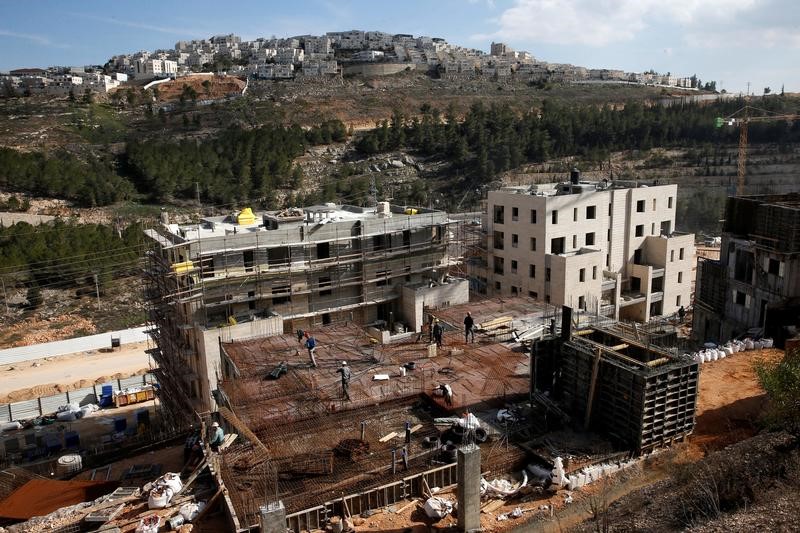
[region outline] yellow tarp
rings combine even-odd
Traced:
[[[249,225],[255,223],[256,218],[251,208],[247,206],[247,208],[242,209],[242,211],[238,214],[237,221],[239,225]]]

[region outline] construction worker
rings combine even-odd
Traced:
[[[433,334],[433,339],[437,346],[437,347],[441,347],[443,343],[443,329],[438,319],[435,318],[432,332]]]
[[[224,440],[224,430],[220,427],[219,423],[215,421],[211,427],[212,437],[209,443],[212,451],[217,452],[219,451],[219,448],[222,444]]]
[[[679,311],[678,309],[679,323],[683,324],[686,314],[686,312],[684,306],[680,306]]]
[[[470,312],[468,312],[464,320],[465,334],[465,343],[469,343],[470,334],[473,342],[475,342],[474,327],[474,321],[472,317]]]
[[[341,374],[342,395],[345,400],[350,401],[351,399],[349,395],[349,384],[351,377],[351,371],[346,361],[341,361],[341,366],[336,372]]]
[[[299,329],[296,332],[298,343],[301,343],[303,339],[306,335],[304,331],[305,330]]]
[[[307,338],[305,345],[308,350],[311,366],[315,368],[317,365],[315,358],[315,350],[317,345],[316,340],[312,335]]]
[[[440,384],[437,388],[441,391],[444,398],[447,406],[452,406],[453,392],[451,386],[448,384]]]

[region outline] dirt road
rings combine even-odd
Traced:
[[[17,402],[108,382],[112,380],[143,374],[151,368],[150,357],[144,352],[147,347],[146,341],[125,345],[117,351],[105,352],[98,350],[62,356],[49,360],[45,359],[0,367],[0,403]]]

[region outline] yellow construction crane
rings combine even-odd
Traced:
[[[738,126],[740,131],[737,166],[737,181],[735,194],[740,197],[744,192],[747,151],[748,137],[748,124],[752,122],[768,122],[782,120],[792,121],[800,118],[800,114],[780,114],[770,111],[750,106],[745,106],[727,117],[717,117],[715,124],[718,129],[724,125],[734,126]],[[766,115],[751,116],[750,111],[757,111]],[[736,116],[743,113],[743,116]]]

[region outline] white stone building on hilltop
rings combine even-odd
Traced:
[[[489,192],[487,223],[487,263],[475,272],[479,282],[485,280],[487,293],[494,295],[525,295],[558,305],[564,305],[609,317],[645,322],[656,316],[670,314],[690,304],[695,235],[675,232],[677,185],[660,185],[648,186],[635,182],[589,182],[580,180],[579,172],[574,170],[570,182],[526,187],[509,187]]]

